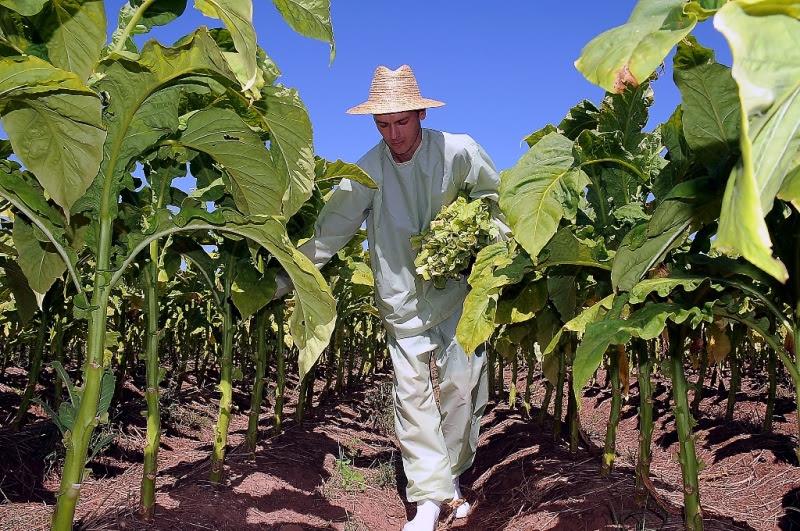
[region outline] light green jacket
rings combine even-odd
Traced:
[[[443,206],[455,200],[460,190],[467,190],[471,198],[487,198],[497,201],[499,177],[490,158],[470,136],[423,129],[422,142],[410,161],[402,163],[395,162],[386,144],[382,140],[356,163],[371,176],[378,186],[372,189],[346,179],[342,181],[322,210],[316,223],[314,236],[299,248],[319,269],[351,239],[366,220],[371,266],[374,274],[377,306],[390,333],[399,338],[414,336],[447,319],[462,305],[468,289],[466,280],[448,281],[444,289],[438,289],[415,273],[414,261],[417,253],[411,247],[410,238],[424,231]]]

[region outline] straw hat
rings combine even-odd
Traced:
[[[412,70],[408,65],[403,65],[395,70],[391,70],[384,66],[377,66],[371,83],[368,101],[347,110],[347,114],[385,114],[444,106],[443,102],[422,97],[416,80]]]

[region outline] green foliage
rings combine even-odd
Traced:
[[[347,493],[365,492],[367,485],[364,473],[354,467],[351,459],[340,446],[339,456],[335,462],[335,480],[339,488]]]
[[[693,29],[697,21],[697,15],[684,12],[685,0],[640,0],[637,4],[626,23],[603,33],[586,45],[575,64],[576,68],[592,82],[611,92],[619,92],[629,85],[635,86],[647,79],[657,68],[671,49]]]
[[[583,338],[576,351],[573,367],[573,392],[579,396],[582,389],[600,365],[604,354],[610,345],[626,344],[634,336],[648,341],[656,338],[664,329],[668,319],[678,324],[688,321],[695,327],[702,321],[713,322],[712,304],[701,307],[686,307],[670,303],[648,304],[631,314],[627,319],[607,318],[588,325]]]
[[[425,231],[421,234],[412,238],[412,247],[419,250],[415,261],[416,271],[424,280],[433,282],[435,287],[443,289],[448,280],[458,280],[468,273],[478,251],[499,237],[499,231],[493,223],[488,204],[482,199],[470,201],[463,197],[458,197],[455,201],[443,207]]]
[[[59,69],[35,56],[0,58],[0,70],[4,73],[0,88],[4,96],[0,109],[0,116],[15,153],[23,164],[32,172],[49,196],[68,214],[77,200],[83,195],[97,174],[102,155],[102,147],[106,134],[101,119],[101,102],[97,94],[87,88],[74,73]]]
[[[69,402],[61,402],[57,412],[53,411],[48,404],[37,399],[36,402],[43,407],[66,441],[74,427],[77,415],[83,395],[83,389],[75,386],[61,363],[54,360],[51,364],[57,376],[62,382],[69,396]],[[97,416],[100,424],[107,424],[109,420],[109,412],[115,386],[115,377],[111,371],[105,371],[102,377],[100,395],[97,411]],[[109,440],[107,435],[93,440],[91,447],[91,453],[85,462],[89,461],[114,439]]]
[[[513,231],[515,238],[531,257],[536,257],[547,242],[556,232],[562,219],[574,220],[579,194],[590,181],[582,170],[573,166],[572,141],[556,132],[552,132],[545,136],[532,147],[513,168],[501,173],[500,206]]]
[[[735,2],[729,2],[714,16],[715,27],[724,34],[731,47],[734,60],[732,74],[738,84],[741,110],[744,117],[740,145],[742,157],[731,173],[723,201],[718,236],[713,245],[716,249],[740,255],[781,281],[786,281],[788,274],[783,263],[772,256],[772,245],[764,218],[771,209],[776,196],[798,167],[798,153],[800,149],[800,79],[800,20],[785,15],[759,16],[749,14]],[[788,186],[782,198],[795,200]],[[781,38],[763,39],[764,34]]]

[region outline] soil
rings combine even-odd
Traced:
[[[184,383],[179,399],[165,396],[155,518],[147,523],[136,517],[145,428],[142,391],[129,383],[112,420],[114,443],[90,462],[91,476],[84,482],[76,516],[79,529],[166,530],[399,530],[415,509],[404,501],[405,478],[391,426],[389,375],[381,375],[342,394],[325,393],[300,424],[295,421],[292,406],[296,381],[290,382],[283,434],[273,434],[271,402],[265,404],[261,418],[261,441],[254,454],[244,449],[249,395],[235,391],[236,410],[232,416],[224,484],[214,485],[207,481],[216,399],[212,384],[200,389],[192,381]],[[636,385],[622,409],[615,468],[606,478],[599,475],[599,455],[610,407],[610,391],[598,385],[588,389],[582,399],[581,421],[586,437],[574,456],[564,442],[554,442],[551,416],[541,425],[535,421],[543,393],[542,381],[535,380],[532,419],[521,408],[509,409],[505,396],[491,401],[484,419],[475,467],[463,475],[464,494],[474,507],[468,519],[453,521],[445,513],[438,530],[508,530],[681,529],[682,494],[675,433],[668,386],[658,382],[651,477],[654,494],[643,509],[634,503],[634,467],[638,446]],[[793,450],[797,444],[794,406],[788,387],[779,389],[772,434],[760,431],[765,411],[766,384],[746,379],[739,394],[734,422],[725,422],[725,393],[706,388],[695,433],[699,455],[706,467],[699,473],[706,530],[800,529],[800,470]],[[25,381],[24,370],[9,368],[0,382],[0,529],[29,531],[47,528],[58,485],[58,457],[53,451],[61,435],[39,406],[32,407],[25,428],[13,434],[8,427]],[[517,383],[521,392],[524,386],[524,372]]]

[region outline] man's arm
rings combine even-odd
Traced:
[[[343,179],[322,209],[315,224],[314,236],[304,243],[298,249],[313,262],[317,269],[321,269],[331,258],[335,254],[350,241],[365,220],[372,205],[374,190],[348,179]],[[293,289],[289,276],[282,272],[277,276],[277,287],[275,298],[280,298]]]

